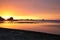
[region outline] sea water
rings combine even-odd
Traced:
[[[60,23],[56,22],[28,22],[24,23],[26,22],[16,21],[12,22],[6,21],[4,22],[0,22],[0,28],[8,28],[13,29],[26,30],[32,31],[41,32],[53,34],[59,34],[60,36]]]

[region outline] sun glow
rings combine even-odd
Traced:
[[[2,15],[3,18],[6,19],[11,18],[9,17],[13,16],[13,12],[3,12]]]
[[[8,16],[3,16],[4,19],[8,19],[10,17]]]

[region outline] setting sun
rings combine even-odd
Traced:
[[[4,20],[5,19],[11,18],[8,16],[3,16]]]
[[[2,17],[6,19],[7,19],[12,16],[13,13],[11,12],[2,12]]]

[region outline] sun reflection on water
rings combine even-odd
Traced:
[[[5,21],[0,23],[0,28],[3,27],[1,28],[6,28],[15,29],[28,30],[41,32],[44,32],[56,34],[60,34],[60,23],[20,23],[9,21]]]

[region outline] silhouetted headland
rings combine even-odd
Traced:
[[[60,35],[51,34],[39,32],[30,31],[24,30],[11,29],[4,28],[0,28],[0,40],[60,40]]]
[[[0,23],[4,23],[5,19],[0,16]]]
[[[0,16],[0,21],[4,21],[5,19]]]

